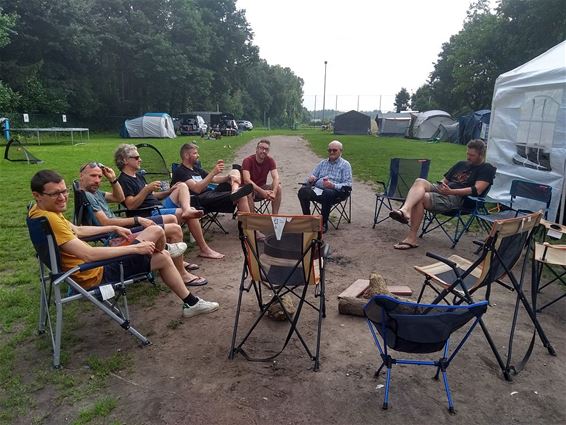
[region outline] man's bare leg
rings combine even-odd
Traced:
[[[168,243],[177,243],[183,241],[183,234],[182,229],[179,225],[175,224],[165,224],[164,227],[166,239]],[[179,256],[172,259],[175,266],[184,282],[187,282],[194,279],[198,277],[198,276],[188,272],[185,268],[183,256]]]
[[[176,214],[178,220],[181,222],[191,218],[199,218],[203,216],[203,212],[192,207],[190,203],[190,193],[187,185],[183,184],[179,184],[173,190],[170,195],[171,200],[178,206],[181,211],[180,214]]]
[[[278,214],[279,212],[280,207],[282,198],[282,189],[280,184],[279,186],[274,200],[270,201],[272,202],[272,210],[273,214]]]
[[[201,225],[199,219],[190,219],[187,221],[189,229],[195,240],[199,248],[200,252],[199,256],[204,258],[219,259],[224,258],[224,255],[213,250],[209,247],[204,238]]]
[[[164,230],[159,226],[150,226],[140,231],[142,232],[137,233],[135,239],[142,241],[150,241],[155,243],[155,247],[157,251],[162,251],[165,247],[165,243],[166,243]]]
[[[425,179],[417,178],[411,187],[404,203],[402,207],[399,209],[408,220],[412,224],[411,218],[413,213],[413,209],[416,205],[420,204],[424,201],[426,193],[433,191],[433,185]],[[421,215],[419,222],[423,220]]]

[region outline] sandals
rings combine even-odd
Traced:
[[[401,210],[394,210],[389,213],[389,217],[396,221],[397,221],[403,224],[408,224],[409,220]]]
[[[208,284],[208,280],[206,278],[197,276],[196,277],[190,280],[191,281],[184,282],[186,286],[192,287],[199,286],[203,286],[207,284]]]

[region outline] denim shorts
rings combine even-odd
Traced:
[[[170,197],[166,197],[162,202],[163,208],[156,209],[151,212],[151,216],[164,215],[175,215],[176,211],[179,207],[172,201]]]

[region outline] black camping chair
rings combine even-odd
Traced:
[[[334,229],[338,229],[341,222],[344,221],[348,223],[351,223],[352,212],[351,197],[352,188],[348,186],[343,186],[342,190],[347,198],[338,200],[331,206],[329,218],[329,222]],[[312,207],[311,212],[312,215],[320,215],[322,212],[322,204],[312,199],[311,203]]]
[[[271,361],[282,353],[293,336],[297,338],[313,363],[313,369],[318,371],[320,362],[320,340],[322,320],[325,315],[325,290],[324,259],[327,251],[322,242],[322,228],[320,216],[301,216],[263,215],[244,213],[237,216],[242,247],[244,254],[244,264],[239,291],[233,334],[229,358],[233,359],[238,352],[249,361]],[[273,354],[262,357],[249,353],[247,347],[251,346],[250,337],[254,332],[256,338],[266,340],[261,336],[269,335],[270,339],[276,337],[272,329],[258,337],[264,317],[275,312],[280,313],[280,318],[290,324],[283,345],[279,350],[270,348],[268,341],[262,341],[262,351],[268,351]],[[243,295],[252,291],[258,306],[259,312],[242,338],[237,343],[239,326],[242,322],[249,324],[242,316]],[[314,342],[308,343],[303,330],[307,328],[316,328],[316,336]],[[298,301],[296,311],[291,311],[294,307],[288,300]],[[311,307],[308,312],[303,312],[303,307]],[[312,287],[312,297],[307,297]],[[304,313],[315,313],[309,316]]]
[[[462,237],[470,228],[474,222],[482,223],[479,217],[487,214],[486,203],[486,196],[491,187],[491,185],[479,196],[466,196],[463,200],[462,207],[440,213],[425,210],[421,231],[419,237],[421,238],[426,234],[438,229],[442,230],[452,243],[451,248],[455,248]]]
[[[119,257],[108,260],[81,264],[67,271],[62,270],[61,256],[49,223],[45,216],[35,219],[27,218],[28,230],[37,255],[39,264],[40,298],[39,333],[45,333],[47,326],[50,333],[53,350],[53,367],[60,367],[61,338],[63,326],[63,306],[69,302],[84,299],[90,302],[140,341],[143,346],[150,343],[148,339],[131,326],[126,295],[126,287],[135,282],[147,279],[147,274],[142,274],[109,284],[100,285],[85,290],[71,277],[75,273],[112,263],[119,262],[128,257]],[[61,287],[64,282],[70,288],[66,295]],[[51,313],[53,303],[55,312]]]
[[[389,218],[388,212],[393,210],[392,201],[403,203],[412,185],[417,178],[427,179],[431,160],[425,159],[391,158],[390,162],[389,179],[387,183],[380,181],[376,182],[383,187],[383,191],[376,194],[376,200],[373,221],[373,227]],[[379,217],[382,207],[386,208],[385,212],[387,213],[384,218],[379,219]]]
[[[375,374],[376,378],[382,369],[386,367],[386,382],[383,409],[388,409],[391,372],[393,364],[425,365],[437,368],[435,379],[442,373],[444,386],[448,401],[448,408],[450,413],[455,414],[453,402],[447,376],[447,369],[465,343],[487,309],[488,301],[482,301],[469,305],[449,306],[445,305],[421,304],[403,301],[384,295],[376,295],[364,306],[364,311],[371,334],[378,349],[382,362]],[[391,356],[389,349],[405,353],[426,354],[442,351],[441,357],[437,360],[398,359]],[[454,350],[449,355],[449,339],[453,333],[468,323],[471,319],[475,319]]]
[[[485,288],[485,299],[489,301],[493,283],[497,283],[515,293],[516,297],[513,319],[511,323],[506,363],[505,364],[485,324],[481,321],[479,322],[506,380],[511,380],[511,374],[518,374],[530,357],[537,333],[550,354],[555,356],[555,352],[539,322],[532,306],[523,292],[523,283],[526,271],[528,250],[533,236],[541,218],[540,212],[505,220],[495,221],[489,235],[480,247],[480,255],[474,262],[455,255],[446,258],[429,252],[425,254],[439,262],[423,267],[416,266],[415,270],[426,277],[417,301],[421,302],[426,288],[431,288],[437,295],[432,304],[436,304],[442,301],[449,303],[448,297],[453,296],[453,304],[473,303],[473,294],[480,289]],[[522,304],[536,330],[522,360],[517,365],[512,365],[513,342],[519,309]],[[517,276],[513,270],[525,253],[520,276]]]
[[[489,226],[496,220],[511,218],[543,209],[543,216],[546,220],[552,197],[552,187],[547,185],[529,181],[519,180],[514,180],[511,182],[510,195],[510,201],[509,206],[504,206],[505,209],[492,214],[481,214],[478,218]],[[531,201],[530,204],[531,209],[522,209],[514,208],[513,204],[517,202],[517,198],[521,198],[527,201]]]

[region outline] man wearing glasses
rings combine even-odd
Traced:
[[[332,205],[345,200],[350,194],[352,183],[352,171],[350,163],[346,160],[342,158],[343,146],[339,141],[335,140],[328,145],[328,159],[322,161],[316,166],[307,179],[305,185],[299,190],[298,195],[304,215],[310,215],[310,201],[318,201],[321,205],[321,210],[323,221],[323,232],[328,231],[328,220]]]
[[[205,241],[199,219],[204,213],[200,210],[196,210],[190,206],[190,194],[187,185],[183,183],[178,183],[166,190],[161,190],[161,181],[146,182],[144,176],[140,173],[142,160],[135,145],[129,144],[120,144],[114,154],[115,163],[121,171],[118,180],[124,192],[125,198],[123,204],[129,209],[136,209],[159,206],[165,207],[153,211],[151,214],[172,214],[176,216],[179,223],[186,222],[200,250],[199,256],[204,258],[221,259],[224,255],[212,250]]]
[[[253,185],[253,192],[249,200],[249,205],[250,211],[254,211],[254,200],[261,200],[266,199],[272,203],[272,214],[278,214],[281,202],[282,192],[280,181],[275,160],[269,156],[270,144],[270,140],[263,139],[258,142],[255,154],[245,158],[242,163],[242,172],[244,183]],[[271,175],[272,183],[267,185],[267,178],[269,174]]]
[[[167,250],[159,250],[154,241],[137,238],[131,245],[111,247],[94,247],[78,238],[83,238],[98,235],[102,232],[112,232],[128,238],[131,234],[130,230],[117,226],[75,226],[66,219],[63,214],[67,207],[68,193],[64,179],[53,170],[43,170],[36,173],[31,180],[31,190],[36,203],[29,211],[30,218],[46,217],[49,223],[61,253],[61,266],[64,271],[69,270],[85,262],[93,262],[125,256],[132,256],[122,261],[124,278],[151,271],[159,271],[163,282],[183,301],[182,313],[185,318],[215,311],[220,307],[217,302],[209,302],[194,296],[186,287]],[[92,288],[104,283],[113,283],[120,280],[121,269],[117,263],[107,265],[73,273],[73,278],[85,289]],[[163,231],[159,226],[152,226],[144,231]]]
[[[145,218],[141,217],[117,217],[109,207],[108,202],[121,203],[126,198],[113,169],[98,162],[91,162],[84,165],[80,168],[79,186],[92,208],[94,222],[102,226],[113,225],[129,228],[135,233],[140,232],[151,226],[159,225],[163,227],[167,241],[166,248],[170,253],[174,263],[185,283],[189,286],[201,286],[207,283],[207,280],[188,272],[185,268],[182,256],[187,247],[183,240],[183,233],[174,215],[163,215]],[[112,192],[106,192],[99,189],[104,176],[112,187]],[[196,264],[188,264],[189,270],[199,269]]]

